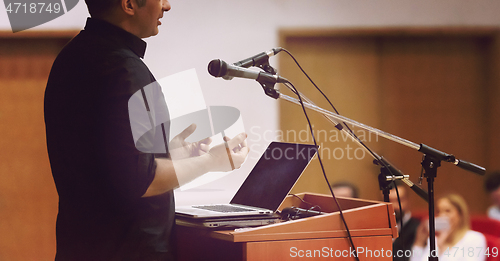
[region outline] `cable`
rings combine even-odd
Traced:
[[[287,50],[283,48],[281,49],[290,56],[302,72],[308,79],[316,89],[317,89],[330,105],[335,112],[336,113],[340,115],[340,114],[332,103],[329,99],[324,93],[315,83],[305,71],[292,54]],[[345,127],[350,131],[348,132],[347,132],[353,139],[357,140],[359,144],[365,148],[372,156],[373,157],[379,161],[380,157],[375,153],[361,141],[349,126],[344,122],[342,122]],[[295,93],[298,92],[296,89],[294,92]]]
[[[308,205],[310,207],[306,210],[315,210],[313,209],[318,208],[321,213],[321,207],[318,205],[314,205],[311,203],[304,200],[295,194],[290,193],[289,195],[293,196],[297,198],[303,203]]]
[[[394,177],[395,175],[388,166],[380,157],[361,141],[349,126],[344,122],[342,122],[345,127],[349,130],[347,133],[369,152],[375,160],[389,171],[390,174]],[[329,99],[319,87],[315,83],[305,71],[292,54],[287,50],[283,48],[281,49],[291,57],[298,67],[311,83],[321,94],[329,104],[336,113],[340,115],[338,111]],[[350,242],[351,240],[351,245],[355,248],[351,238],[350,233],[348,229],[338,202],[334,195],[329,182],[326,176],[320,157],[318,157],[326,181],[330,189],[332,195],[340,211],[341,216],[349,236]],[[291,91],[297,95],[302,106],[304,113],[306,114],[304,106],[302,100],[298,91],[290,82],[288,82],[292,87]],[[393,180],[394,187],[396,188],[396,193],[398,201],[400,214],[402,217],[402,211],[399,194],[397,187]],[[403,225],[402,218],[401,216],[400,225],[402,234],[402,227]],[[312,133],[312,128],[310,123],[308,119],[309,126]],[[317,147],[316,142],[313,134],[313,139]],[[340,128],[337,129],[341,130]]]
[[[306,201],[295,194],[290,193],[289,195],[290,195],[299,199],[301,202],[310,206],[313,206],[313,204],[309,202]]]
[[[326,174],[323,163],[321,159],[321,157],[319,151],[317,155],[318,157],[318,161],[319,161],[324,178],[329,188],[331,194],[339,210],[340,215],[347,232],[349,240],[354,252],[356,260],[360,261],[359,260],[355,246],[352,240],[352,236],[351,235],[344,217],[343,212],[339,203],[334,194],[330,183],[326,175]],[[305,107],[303,103],[302,98],[297,89],[295,88],[291,82],[287,81],[285,84],[292,88],[295,92],[296,93],[302,108],[304,115],[305,116],[308,123],[314,144],[316,148],[318,148],[311,122],[307,114]]]
[[[376,161],[388,170],[392,177],[396,176],[394,174],[386,163],[382,160],[381,161],[381,157],[374,152],[360,140],[357,136],[348,125],[344,122],[343,121],[344,126],[349,130],[348,134],[354,139],[364,148],[369,152]],[[281,48],[281,50],[285,52],[291,57],[298,67],[302,72],[308,79],[312,84],[321,94],[330,105],[335,112],[336,113],[340,115],[340,114],[332,103],[329,99],[324,93],[315,83],[305,71],[292,54],[287,50],[285,48]],[[294,89],[290,91],[298,95],[299,92],[295,89]],[[399,203],[399,194],[397,194],[398,201]]]
[[[329,188],[331,194],[339,210],[340,215],[347,232],[349,240],[354,250],[355,256],[357,261],[359,261],[353,241],[342,211],[339,203],[334,194],[329,181],[326,175],[325,169],[321,159],[320,153],[318,153],[318,158],[322,171],[325,180]],[[379,156],[366,146],[349,127],[344,121],[343,124],[349,131],[348,133],[354,141],[356,141],[370,153],[375,159],[378,163],[383,165],[392,175],[394,178],[394,175],[386,163],[382,161],[380,156]],[[287,81],[286,80],[285,84],[293,93],[297,95],[300,104],[309,126],[310,130],[314,143],[315,147],[318,148],[311,122],[308,116],[301,96],[299,91],[295,88],[291,82]],[[288,50],[281,48],[281,50],[285,51],[295,62],[300,69],[309,80],[328,102],[337,114],[339,114],[336,109],[328,98],[314,82],[302,68],[298,62]],[[338,124],[336,127],[340,130],[343,130],[342,124]],[[267,86],[261,83],[266,90]]]

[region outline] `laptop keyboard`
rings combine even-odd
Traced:
[[[193,206],[191,207],[202,209],[213,211],[226,213],[231,212],[243,212],[254,211],[254,209],[251,209],[240,207],[228,205],[205,205],[203,206]]]

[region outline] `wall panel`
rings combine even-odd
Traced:
[[[492,74],[498,66],[498,46],[495,42],[497,31],[492,29],[477,30],[444,28],[440,29],[312,30],[281,31],[281,45],[291,51],[332,100],[342,115],[417,143],[423,143],[488,168],[496,168],[489,155],[497,155],[499,148],[492,145],[498,139],[494,133],[494,126],[498,125],[498,119],[492,116],[498,106],[498,77]],[[444,163],[438,171],[435,187],[437,195],[449,192],[457,192],[465,196],[473,212],[483,214],[489,202],[483,187],[483,177],[458,168],[449,163]],[[371,199],[382,199],[376,178],[379,171],[371,162],[371,158],[367,156],[361,160],[331,157],[324,160],[327,174],[331,182],[349,180],[361,188],[361,197]],[[420,172],[421,153],[383,138],[378,138],[367,144],[377,152],[385,157],[417,183]],[[316,102],[322,100],[288,59],[283,54],[280,58],[280,74],[298,85],[305,94]],[[316,162],[307,171],[295,187],[294,192],[308,191],[329,193]],[[280,105],[280,127],[282,131],[304,129],[305,124],[300,111],[295,106],[282,101]],[[313,118],[314,128],[332,130],[332,126],[319,116]],[[427,204],[412,194],[412,200],[416,208],[425,209]],[[324,143],[324,147],[346,147],[349,142]],[[327,103],[317,102],[324,108],[328,108]],[[295,140],[284,137],[291,142]],[[428,186],[424,181],[422,187]]]
[[[0,33],[0,194],[0,260],[53,260],[55,253],[55,225],[58,200],[50,169],[45,140],[45,128],[43,110],[43,100],[45,87],[52,63],[62,47],[76,32],[46,33],[24,33],[14,34],[10,32]]]

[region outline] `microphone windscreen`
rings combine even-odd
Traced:
[[[227,64],[223,61],[219,59],[214,59],[209,63],[208,68],[209,74],[215,77],[221,77],[226,75],[227,73]]]

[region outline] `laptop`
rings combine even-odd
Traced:
[[[207,218],[198,218],[176,217],[176,224],[186,226],[196,227],[215,228],[241,228],[261,226],[266,225],[273,224],[281,222],[281,217],[277,214],[272,215],[242,216],[217,217]]]
[[[284,200],[303,172],[317,152],[315,145],[278,142],[272,142],[258,161],[229,204],[181,206],[176,207],[176,214],[178,218],[200,219],[206,222],[206,218],[239,217],[272,216]]]

